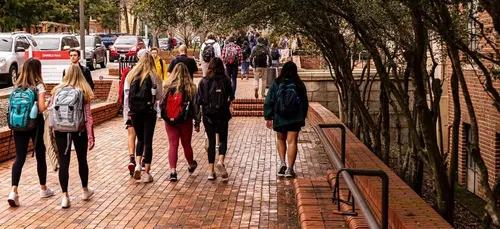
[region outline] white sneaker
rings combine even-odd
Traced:
[[[69,208],[71,205],[69,196],[64,196],[62,197],[61,206],[63,208]]]
[[[141,169],[142,169],[140,164],[136,165],[133,177],[134,177],[135,180],[140,180],[141,178]]]
[[[53,190],[47,187],[46,190],[42,190],[41,188],[40,193],[40,197],[43,198],[47,198],[53,196],[55,195],[53,194],[55,194]]]
[[[146,175],[142,177],[142,182],[144,183],[148,183],[153,182],[153,178],[151,174],[146,174]]]
[[[19,205],[19,195],[16,193],[11,191],[8,197],[8,202],[11,207],[18,207]]]
[[[94,193],[94,189],[89,187],[88,186],[88,191],[83,191],[82,198],[84,200],[88,200],[92,197]]]

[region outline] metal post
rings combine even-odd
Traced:
[[[341,174],[346,184],[351,191],[356,203],[360,208],[365,218],[368,225],[371,229],[376,229],[380,228],[377,222],[376,218],[370,208],[350,174],[346,171],[342,171]],[[342,163],[337,154],[332,146],[329,142],[325,134],[322,130],[323,126],[325,128],[336,125],[334,124],[321,124],[316,127],[320,136],[320,138],[326,148],[327,152],[331,152],[334,166],[337,170],[345,169],[345,163]],[[345,149],[345,145],[341,148]]]
[[[81,59],[84,60],[86,59],[85,54],[85,26],[84,7],[84,0],[79,0],[79,10],[80,28],[80,47]]]
[[[346,138],[346,129],[344,125],[342,124],[335,123],[333,124],[320,124],[318,125],[320,129],[318,129],[322,132],[323,132],[322,128],[339,128],[341,131],[341,161],[344,166],[345,166],[345,156]]]

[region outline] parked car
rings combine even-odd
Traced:
[[[65,34],[41,34],[39,35],[35,35],[34,38],[40,49],[40,50],[45,51],[43,50],[50,51],[62,51],[69,50],[73,48],[80,49],[80,45],[75,35]]]
[[[25,61],[25,51],[31,47],[33,51],[39,50],[36,42],[30,34],[22,32],[15,32],[11,33],[0,33],[0,81],[9,85],[10,87],[16,80],[19,72],[22,68]]]
[[[96,68],[99,63],[101,68],[105,68],[107,64],[107,51],[104,44],[100,37],[101,36],[93,35],[88,35],[90,36],[85,36],[85,52],[86,66],[91,70],[97,69]],[[80,41],[80,37],[77,37],[78,41]]]
[[[103,44],[105,45],[106,49],[109,49],[109,46],[113,45],[115,41],[120,35],[121,34],[98,34],[98,35],[102,40]]]
[[[145,48],[145,42],[140,37],[131,35],[122,35],[124,36],[119,36],[115,41],[115,43],[111,46],[110,47],[110,53],[109,58],[111,62],[113,62],[121,57],[137,55],[138,51]]]

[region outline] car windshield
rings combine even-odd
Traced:
[[[0,37],[0,51],[5,51],[10,52],[12,48],[12,39],[10,38],[4,38]]]
[[[115,45],[135,45],[137,42],[137,38],[135,37],[125,37],[121,36],[120,38],[119,36],[115,42]]]
[[[93,37],[85,37],[85,47],[94,47],[95,38]],[[80,39],[80,37],[77,37],[78,42],[81,44]]]
[[[111,40],[116,39],[116,35],[98,35],[100,36],[102,40]]]
[[[47,37],[35,37],[35,39],[37,43],[40,50],[59,50],[60,48],[60,40],[59,38]]]

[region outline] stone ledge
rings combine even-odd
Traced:
[[[348,228],[342,216],[332,214],[336,207],[331,201],[331,195],[332,191],[327,181],[323,178],[298,178],[293,181],[297,203],[297,212],[301,226],[301,228]]]
[[[346,167],[350,168],[373,169],[379,169],[384,171],[388,175],[390,188],[389,197],[389,228],[452,228],[438,213],[421,198],[402,180],[393,172],[351,132],[347,129],[346,138]],[[381,181],[376,178],[356,177],[355,180],[365,199],[377,218],[380,219],[381,215]],[[334,114],[318,103],[312,102],[310,106],[308,118],[313,126],[322,123],[342,123]],[[336,152],[340,152],[340,130],[334,129],[323,129],[331,145],[335,148]]]

